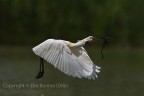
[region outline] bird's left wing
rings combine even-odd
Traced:
[[[76,55],[72,53],[71,49],[67,46],[63,40],[59,40],[49,39],[45,41],[37,46],[33,48],[34,53],[39,56],[43,58],[61,71],[68,75],[70,75],[74,77],[79,77],[79,78],[83,77],[87,77],[87,75],[83,72],[82,68],[82,64],[81,60],[80,60],[75,56]]]
[[[72,49],[71,47],[72,54],[75,56],[72,56],[76,59],[78,60],[76,61],[82,62],[78,64],[81,66],[81,69],[85,75],[86,76],[82,76],[89,79],[94,79],[98,77],[97,74],[98,73],[99,73],[101,68],[93,63],[88,54],[86,50],[82,47],[73,47]]]

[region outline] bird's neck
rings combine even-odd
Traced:
[[[81,42],[86,43],[88,40],[88,38],[85,38],[81,40]]]
[[[83,38],[85,39],[80,40],[76,43],[74,44],[77,46],[83,47],[86,43],[88,41],[87,38]]]

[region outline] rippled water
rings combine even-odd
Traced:
[[[34,79],[38,71],[39,65],[39,58],[31,51],[31,47],[0,47],[0,96],[35,96],[85,96],[89,95],[90,96],[94,95],[99,96],[144,96],[144,50],[140,49],[141,50],[135,49],[106,49],[104,52],[104,60],[101,60],[101,56],[99,50],[100,49],[92,48],[87,48],[89,54],[93,61],[94,62],[98,65],[102,67],[101,73],[99,74],[99,78],[95,80],[81,79],[71,77],[66,75],[62,73],[56,69],[51,65],[49,63],[45,62],[45,73],[43,78],[38,80]]]

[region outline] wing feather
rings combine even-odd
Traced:
[[[72,75],[71,76],[80,78],[84,77],[90,79],[95,79],[97,77],[97,73],[101,72],[99,71],[100,67],[96,66],[91,60],[86,51],[83,47],[79,47],[69,48],[63,40],[60,40],[48,39],[37,46],[33,48],[34,53],[39,56],[43,58],[61,71],[68,75]]]

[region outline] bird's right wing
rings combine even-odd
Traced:
[[[34,53],[39,56],[43,58],[61,71],[68,75],[70,75],[74,77],[79,77],[79,78],[83,77],[87,77],[87,76],[83,71],[81,66],[83,62],[82,62],[77,58],[76,57],[72,52],[70,48],[65,44],[63,40],[59,40],[49,39],[45,41],[37,46],[33,48]]]

